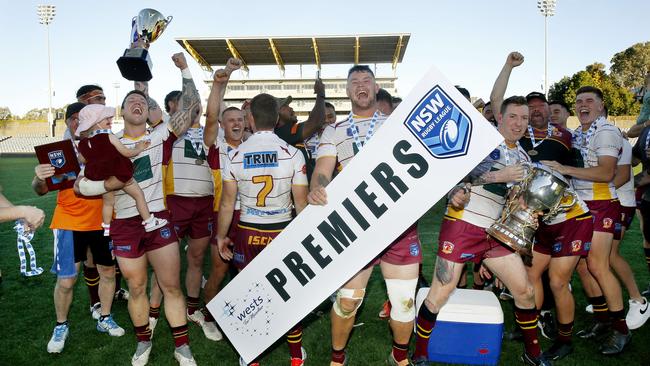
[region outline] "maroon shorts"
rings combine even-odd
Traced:
[[[234,250],[233,263],[240,271],[244,268],[264,249],[271,243],[290,222],[290,221],[272,224],[256,224],[239,222],[238,226],[239,228],[237,237],[234,241]]]
[[[380,264],[380,262],[384,262],[395,265],[407,265],[422,262],[422,255],[421,246],[417,231],[417,224],[413,224],[379,255],[363,268],[368,268]]]
[[[614,240],[622,240],[622,234],[621,236],[623,230],[627,230],[630,226],[633,220],[635,215],[636,207],[620,206],[620,212],[619,221],[615,222]]]
[[[615,229],[615,223],[619,221],[620,211],[620,205],[618,200],[614,199],[615,200],[599,200],[585,201],[594,218],[594,225],[593,230],[596,232],[614,233]]]
[[[456,263],[464,263],[470,261],[478,264],[483,258],[496,258],[506,256],[516,252],[501,244],[487,234],[485,229],[463,221],[454,219],[443,218],[439,234],[437,255],[440,257]]]
[[[178,239],[171,223],[169,214],[167,210],[153,213],[158,218],[168,219],[168,224],[161,228],[150,232],[146,232],[142,223],[142,218],[139,216],[123,219],[114,219],[111,223],[111,236],[114,255],[118,257],[131,258],[139,258],[147,252],[166,246],[177,241]]]
[[[195,239],[211,237],[213,229],[213,196],[197,197],[185,197],[174,195],[168,195],[166,198],[167,206],[170,213],[173,225],[179,238],[185,237],[188,233],[190,238]]]
[[[591,245],[591,241],[593,234],[593,217],[589,212],[580,216],[569,219],[561,223],[551,225],[547,225],[541,222],[536,234],[533,250],[541,254],[549,255],[553,258],[571,256],[579,256],[583,257],[587,256]]]
[[[233,211],[233,215],[229,230],[228,229],[227,237],[231,239],[234,242],[238,237],[240,228],[238,227],[240,215],[240,210]],[[212,245],[217,245],[216,235],[217,235],[218,216],[218,212],[214,212],[213,215],[214,228],[212,237],[211,242]]]

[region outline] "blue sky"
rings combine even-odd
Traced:
[[[521,94],[542,89],[544,69],[544,17],[539,13],[535,0],[519,0],[465,1],[459,0],[417,1],[413,0],[364,2],[334,0],[315,2],[286,0],[273,2],[252,0],[246,2],[220,1],[93,1],[53,0],[47,3],[57,5],[57,14],[50,28],[54,95],[53,106],[58,107],[73,102],[76,90],[82,84],[95,83],[104,87],[108,104],[115,105],[117,91],[119,101],[133,84],[122,79],[115,62],[128,45],[131,18],[142,8],[153,7],[165,15],[173,15],[174,19],[163,35],[151,48],[154,78],[150,83],[151,94],[161,103],[167,91],[180,88],[180,76],[169,57],[182,49],[174,40],[178,37],[216,37],[367,34],[404,32],[412,34],[403,63],[398,66],[398,91],[403,97],[432,64],[438,67],[453,83],[465,86],[473,95],[487,99],[493,82],[509,51],[516,50],[525,55],[525,62],[512,76],[508,94]],[[558,0],[556,15],[549,19],[549,79],[551,83],[575,72],[594,62],[609,64],[612,55],[636,43],[649,41],[646,26],[650,12],[650,2],[627,0]],[[45,27],[37,22],[36,6],[43,1],[2,1],[0,16],[0,39],[4,52],[0,76],[0,106],[8,106],[14,114],[23,114],[33,107],[47,107],[47,55]],[[203,80],[207,76],[188,55],[197,87],[206,90]],[[277,68],[251,69],[250,77],[280,77]],[[342,76],[344,69],[324,66],[322,77]],[[296,75],[297,67],[288,67],[287,76]],[[390,67],[378,69],[390,74]],[[120,89],[113,88],[117,81]]]

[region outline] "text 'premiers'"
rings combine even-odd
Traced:
[[[410,166],[406,171],[410,177],[401,177],[395,174],[395,170],[386,162],[379,163],[371,172],[371,176],[361,180],[354,190],[357,199],[345,198],[341,203],[343,209],[334,210],[319,224],[312,234],[309,234],[301,240],[301,246],[305,249],[307,256],[296,251],[289,252],[282,260],[283,266],[276,266],[269,271],[265,277],[280,297],[286,302],[292,297],[285,287],[290,279],[296,279],[304,288],[316,275],[315,270],[324,269],[333,261],[332,255],[340,255],[356,240],[359,230],[365,231],[389,209],[374,191],[369,193],[367,179],[372,178],[381,188],[384,194],[395,204],[409,189],[409,184],[413,184],[418,179],[423,177],[429,169],[429,165],[422,155],[415,153],[408,153],[412,146],[407,140],[399,140],[392,149],[392,155],[397,163]],[[372,213],[372,217],[365,217],[358,208],[357,200]],[[336,254],[327,249],[330,254],[323,254],[324,246],[331,248]],[[356,224],[351,226],[352,221]]]

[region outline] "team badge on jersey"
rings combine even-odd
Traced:
[[[582,244],[581,240],[574,240],[576,241],[572,241],[571,246],[572,246],[572,250],[574,253],[580,251]]]
[[[492,151],[489,156],[490,156],[491,159],[497,161],[495,160],[499,160],[501,153],[499,149],[496,149]]]
[[[602,222],[603,224],[603,228],[607,229],[611,228],[613,224],[613,220],[610,218],[604,218]]]
[[[442,252],[446,254],[450,254],[452,253],[454,248],[454,244],[448,241],[444,241],[442,244]]]
[[[472,121],[468,116],[438,84],[426,94],[411,112],[404,123],[414,135],[429,151],[435,158],[451,158],[466,155],[470,139],[472,127]]]
[[[65,164],[66,163],[65,156],[62,150],[58,150],[54,151],[48,152],[48,157],[52,166],[56,168],[62,168]]]

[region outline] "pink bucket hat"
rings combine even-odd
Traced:
[[[91,104],[84,107],[79,113],[79,125],[75,133],[76,136],[80,136],[80,134],[106,118],[115,116],[115,108],[106,106],[99,104]]]

